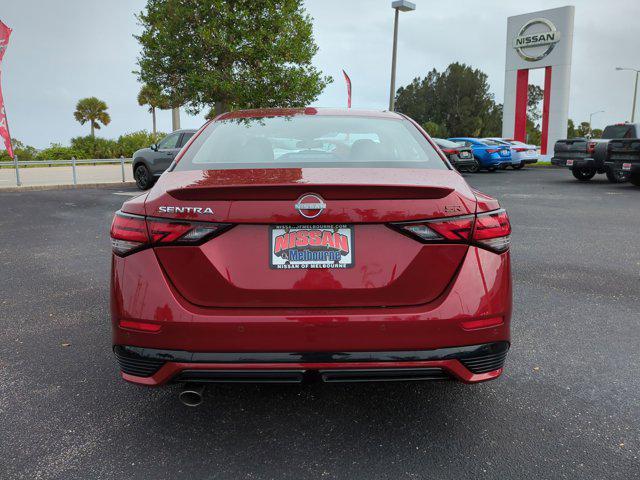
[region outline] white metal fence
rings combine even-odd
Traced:
[[[75,159],[75,157],[70,160],[48,160],[20,161],[16,158],[11,162],[0,162],[0,166],[5,167],[11,167],[15,168],[16,185],[21,187],[22,183],[20,177],[20,167],[39,166],[45,167],[62,166],[72,166],[72,180],[74,185],[78,184],[77,166],[82,165],[93,165],[116,164],[120,164],[121,168],[121,174],[122,182],[125,182],[125,164],[132,163],[132,158],[125,158],[123,157],[111,159]]]

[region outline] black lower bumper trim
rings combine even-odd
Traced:
[[[234,364],[251,363],[314,363],[385,362],[407,362],[455,359],[461,361],[472,373],[483,373],[501,368],[510,345],[505,341],[475,345],[443,348],[430,350],[404,351],[350,352],[242,352],[238,353],[218,352],[192,352],[176,350],[165,350],[131,346],[115,345],[114,350],[123,372],[133,375],[144,377],[152,376],[165,362],[196,363],[230,363]],[[186,376],[196,374],[186,370],[179,375],[185,375],[184,381],[190,381]],[[210,381],[216,381],[215,372],[210,374]],[[423,369],[415,375],[427,373]],[[247,372],[247,375],[256,375],[256,372]],[[295,383],[293,372],[290,380]],[[200,370],[197,375],[203,375]]]

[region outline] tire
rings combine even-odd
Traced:
[[[136,182],[136,186],[141,190],[146,190],[152,187],[155,181],[149,169],[143,164],[138,164],[134,170],[134,178]]]
[[[492,173],[496,171],[497,169],[497,167],[487,167],[487,171]]]
[[[640,173],[634,173],[629,176],[629,182],[635,186],[640,187]]]
[[[517,165],[512,165],[512,168],[515,170],[519,170],[523,168],[524,167],[524,163],[521,163]]]
[[[607,169],[606,176],[609,182],[614,183],[626,183],[629,179],[629,175],[628,173],[611,169]]]
[[[466,171],[470,173],[476,173],[480,170],[480,166],[478,162],[476,160],[473,164],[467,167],[466,166]]]
[[[578,180],[582,181],[586,181],[590,180],[595,176],[596,172],[595,170],[587,169],[576,168],[572,169],[572,171],[573,176]]]

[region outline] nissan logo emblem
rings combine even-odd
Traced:
[[[294,207],[302,216],[308,219],[313,219],[320,215],[326,208],[326,204],[323,199],[319,196],[315,194],[303,194],[297,201]]]
[[[524,60],[533,62],[540,60],[550,54],[556,45],[560,40],[561,35],[552,22],[543,18],[536,18],[529,21],[523,25],[513,43],[513,46],[517,52]]]

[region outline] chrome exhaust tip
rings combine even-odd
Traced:
[[[186,406],[191,407],[197,407],[202,403],[203,399],[203,394],[205,389],[205,385],[191,384],[186,384],[182,390],[179,394],[179,398],[182,403]]]

